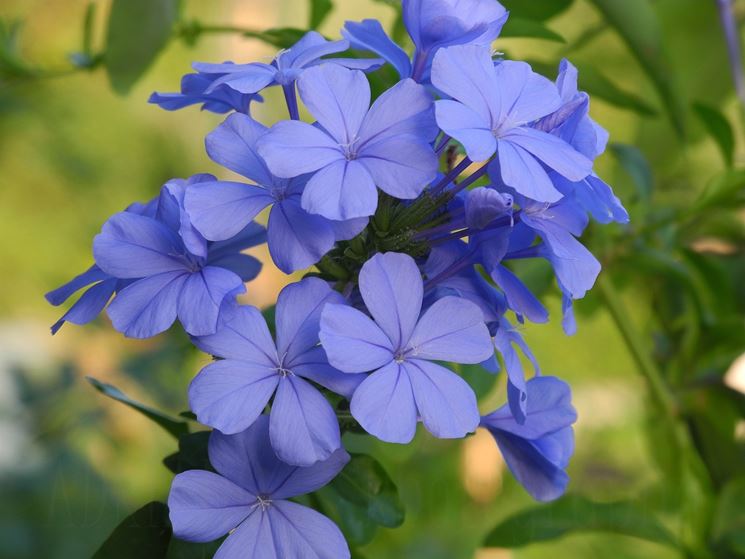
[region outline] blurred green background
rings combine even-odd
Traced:
[[[553,312],[549,325],[525,325],[523,333],[546,372],[570,381],[578,414],[576,454],[570,466],[571,491],[602,502],[624,499],[652,512],[681,539],[699,523],[705,539],[717,547],[717,529],[740,543],[717,557],[741,556],[745,529],[741,508],[720,512],[726,484],[744,472],[742,394],[745,389],[745,363],[732,365],[745,348],[742,186],[742,110],[734,90],[715,0],[555,1],[567,9],[539,24],[565,39],[527,37],[499,39],[496,49],[550,71],[564,55],[577,64],[593,97],[592,116],[610,132],[614,147],[598,161],[598,169],[631,211],[630,227],[591,227],[588,242],[603,261],[626,319],[635,326],[649,356],[664,374],[704,464],[726,464],[703,485],[699,521],[688,521],[682,511],[694,505],[670,462],[683,459],[663,455],[666,437],[640,368],[604,298],[595,293],[577,304],[579,333],[569,339],[561,332],[559,292],[544,283],[545,269],[533,266],[524,270]],[[204,35],[194,46],[174,38],[126,96],[114,94],[104,70],[67,72],[70,52],[80,51],[86,0],[1,0],[2,54],[0,61],[0,391],[0,559],[73,559],[90,556],[120,520],[144,503],[166,498],[171,476],[160,460],[177,448],[173,439],[135,412],[96,393],[83,379],[87,374],[116,385],[131,396],[174,414],[187,409],[186,386],[204,360],[178,332],[143,342],[124,340],[103,319],[82,329],[68,324],[53,338],[47,328],[61,312],[47,305],[42,295],[91,264],[91,241],[105,219],[132,201],[149,199],[168,178],[206,172],[227,176],[203,152],[203,138],[223,117],[193,108],[170,114],[146,103],[151,91],[175,91],[191,61],[269,61],[276,49],[260,41],[231,34]],[[496,523],[534,504],[507,472],[492,439],[482,433],[463,442],[440,442],[422,434],[406,448],[349,438],[349,447],[368,450],[383,463],[398,486],[408,514],[402,528],[380,531],[360,551],[369,559],[483,559],[559,557],[667,558],[684,556],[678,550],[624,535],[578,533],[514,550],[482,546],[483,538]],[[185,19],[259,29],[281,26],[306,27],[307,0],[184,0]],[[380,18],[388,27],[396,14],[384,1],[339,0],[320,30],[333,37],[346,19]],[[268,266],[249,288],[247,302],[268,306],[288,279]],[[93,45],[105,45],[109,1],[96,2]],[[254,115],[266,122],[283,115],[277,97],[272,93]],[[501,378],[482,397],[483,412],[505,401]],[[630,12],[624,24],[597,6],[614,5]],[[16,51],[12,50],[12,22],[22,22]],[[35,68],[29,75],[13,70],[19,59]],[[532,0],[516,0],[511,7],[530,13]],[[714,386],[727,397],[712,396],[699,386]],[[736,17],[745,16],[745,2],[735,2]],[[728,149],[728,126],[737,148]]]

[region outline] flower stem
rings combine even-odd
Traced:
[[[299,112],[296,92],[295,87],[295,81],[284,85],[282,87],[288,110],[291,120],[299,120]]]

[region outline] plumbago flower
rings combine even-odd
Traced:
[[[258,149],[275,175],[289,178],[313,172],[303,192],[302,205],[305,210],[335,220],[343,220],[373,215],[377,207],[378,195],[376,187],[399,199],[415,199],[436,176],[438,161],[430,143],[437,133],[432,111],[432,99],[424,88],[410,80],[401,81],[383,94],[370,106],[370,86],[362,72],[347,70],[331,63],[306,71],[298,82],[300,97],[318,122],[316,126],[296,121],[286,121],[275,124],[267,134],[259,140]]]
[[[232,238],[221,243],[209,243],[193,227],[183,207],[185,191],[196,183],[183,181],[172,181],[163,186],[154,217],[125,211],[110,217],[94,240],[93,251],[97,266],[105,273],[120,280],[134,280],[115,295],[107,310],[115,328],[129,337],[146,338],[164,331],[178,318],[187,332],[194,335],[206,335],[216,331],[219,313],[223,305],[245,290],[244,282],[256,277],[261,267],[259,260],[239,252],[265,241],[265,229],[253,223]]]
[[[94,266],[46,296],[56,306],[84,288],[81,296],[52,328],[55,333],[64,322],[87,323],[106,308],[115,328],[131,337],[149,337],[165,330],[178,318],[196,346],[216,358],[193,378],[187,396],[198,421],[212,428],[208,456],[217,472],[189,471],[176,475],[168,501],[175,536],[191,541],[210,541],[229,534],[215,556],[221,559],[334,559],[351,555],[339,531],[326,517],[288,500],[323,487],[349,462],[341,437],[348,430],[396,443],[410,443],[420,421],[435,438],[462,438],[482,426],[493,435],[513,475],[537,501],[553,500],[566,491],[575,417],[569,385],[544,373],[521,330],[523,322],[547,323],[549,311],[525,283],[516,260],[537,259],[556,277],[567,335],[577,330],[572,305],[592,288],[602,267],[580,239],[592,218],[600,224],[628,222],[628,214],[612,190],[593,170],[594,161],[604,152],[609,135],[589,115],[589,96],[577,88],[577,69],[563,60],[555,82],[537,74],[524,62],[492,59],[491,47],[508,15],[497,0],[402,0],[404,23],[415,48],[411,54],[392,42],[378,21],[347,22],[341,41],[329,41],[313,31],[268,63],[194,64],[197,73],[184,76],[181,93],[152,95],[151,101],[170,111],[198,102],[214,113],[234,112],[205,139],[210,159],[248,181],[216,180],[211,174],[167,182],[155,199],[111,216],[94,241]],[[275,266],[287,274],[309,269],[305,277],[283,288],[269,313],[236,302],[259,271],[259,261],[241,251],[265,242]],[[487,373],[505,372],[506,404],[481,418],[474,390],[447,363],[480,364]],[[281,86],[291,119],[261,123],[248,114],[249,103],[272,86]],[[379,54],[383,59],[332,58],[351,47]],[[385,72],[367,80],[385,61],[397,70],[402,80],[392,83]],[[315,123],[299,121],[301,100]],[[388,86],[374,98],[370,83]]]
[[[423,285],[420,273],[413,259],[405,254],[387,253],[374,256],[361,268],[359,286],[363,301],[375,322],[360,311],[344,305],[327,304],[322,313],[320,337],[332,365],[348,374],[374,371],[355,391],[351,401],[351,413],[368,432],[387,442],[408,443],[413,439],[418,416],[432,434],[440,438],[460,438],[475,430],[479,420],[475,395],[466,382],[457,375],[432,361],[443,360],[465,363],[478,363],[490,357],[493,353],[490,337],[479,308],[471,302],[454,297],[442,297],[420,316],[423,298]]]
[[[167,501],[174,533],[180,539],[193,542],[209,542],[229,534],[214,557],[222,559],[237,557],[248,559],[344,559],[350,557],[349,549],[338,527],[328,518],[309,508],[288,500],[294,497],[315,491],[330,482],[349,461],[349,455],[341,448],[325,460],[305,469],[287,465],[274,456],[269,438],[269,417],[261,416],[249,430],[229,436],[214,430],[209,439],[209,459],[217,473],[201,470],[192,470],[176,475]]]
[[[231,116],[206,138],[207,153],[215,162],[257,183],[247,184],[229,181],[215,181],[194,186],[186,193],[185,204],[193,224],[207,239],[218,241],[230,238],[246,226],[267,206],[271,206],[268,221],[268,247],[274,263],[286,274],[312,266],[331,249],[336,241],[349,239],[360,233],[368,223],[366,218],[337,222],[306,212],[301,206],[301,197],[308,178],[303,176],[290,179],[279,178],[271,173],[256,149],[257,142],[267,131],[266,127],[247,116],[235,114]]]
[[[329,365],[323,350],[318,345],[318,325],[322,308],[328,303],[342,303],[344,299],[319,278],[308,278],[285,288],[279,295],[276,310],[277,339],[275,344],[264,319],[255,307],[240,307],[226,314],[217,332],[210,336],[195,339],[196,345],[205,351],[222,359],[206,366],[189,386],[189,399],[191,407],[201,422],[228,434],[238,433],[253,424],[274,395],[270,417],[270,435],[273,449],[281,459],[290,464],[306,466],[327,458],[341,446],[339,426],[333,409],[321,393],[306,380],[312,381],[349,398],[359,382],[354,375],[345,375]]]
[[[225,85],[220,85],[212,89],[212,84],[224,74],[191,73],[184,76],[181,81],[181,91],[177,93],[162,93],[154,92],[147,102],[157,105],[165,110],[174,111],[196,104],[202,104],[201,109],[220,114],[235,111],[241,113],[249,113],[250,103],[254,101],[263,101],[262,97],[258,95],[241,93]],[[229,61],[224,65],[231,65]]]

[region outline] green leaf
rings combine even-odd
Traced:
[[[172,535],[172,531],[168,515],[168,508],[164,503],[156,502],[151,502],[123,520],[93,556],[92,559],[161,559],[165,558]]]
[[[579,65],[579,84],[580,88],[592,96],[597,97],[608,103],[620,108],[631,110],[643,116],[654,116],[658,114],[657,110],[640,97],[635,94],[624,90],[620,88],[592,66],[585,64]]]
[[[571,533],[586,532],[608,532],[630,536],[666,545],[676,547],[675,539],[656,517],[645,510],[629,502],[596,503],[577,495],[568,495],[554,502],[519,512],[503,521],[493,529],[483,542],[488,546],[507,548],[516,548],[539,542],[553,540]]]
[[[167,43],[171,35],[178,13],[178,0],[113,0],[109,19],[105,59],[108,76],[114,90],[120,94],[127,94],[132,87],[144,74]]]
[[[745,557],[745,476],[741,476],[730,481],[722,490],[718,498],[710,535],[716,549],[726,550],[738,557]]]
[[[484,367],[477,365],[451,364],[450,367],[460,375],[472,388],[478,399],[482,398],[490,393],[495,384],[498,376],[489,372]]]
[[[243,36],[255,38],[279,48],[289,48],[302,38],[306,31],[301,29],[285,27],[286,28],[274,28],[263,31],[244,31]]]
[[[182,435],[179,439],[179,451],[164,458],[163,462],[165,466],[175,474],[181,473],[185,471],[197,469],[201,470],[214,471],[209,459],[208,450],[208,444],[210,435],[210,431],[199,431],[199,432]]]
[[[590,0],[603,14],[608,23],[613,26],[623,39],[654,85],[663,101],[664,106],[675,129],[682,136],[685,132],[685,104],[676,83],[676,78],[664,49],[662,34],[658,19],[650,0],[626,0],[622,2],[615,0]]]
[[[609,145],[609,149],[617,159],[625,171],[632,179],[637,189],[638,195],[641,200],[649,200],[652,194],[654,183],[652,170],[645,156],[639,149],[634,146],[623,144],[615,143]]]
[[[541,22],[528,19],[510,17],[504,27],[500,35],[501,38],[526,38],[543,39],[563,43],[567,42],[562,36],[547,27]]]
[[[539,21],[544,21],[557,15],[569,8],[572,4],[574,0],[502,0],[502,4],[510,11],[510,21],[513,17]]]
[[[310,0],[310,8],[309,29],[316,29],[321,25],[333,8],[333,4],[331,0]]]
[[[314,494],[323,513],[331,518],[339,527],[348,541],[355,545],[364,545],[372,540],[377,532],[378,526],[367,514],[366,509],[347,500],[331,487],[326,486]]]
[[[717,109],[706,105],[702,103],[694,103],[693,108],[695,112],[708,132],[716,142],[728,167],[732,167],[734,155],[735,142],[733,129],[725,116]]]
[[[715,207],[720,207],[731,208],[739,206],[745,203],[745,170],[734,170],[727,171],[715,177],[707,186],[699,198],[694,204],[692,211],[695,213]]]
[[[383,468],[375,459],[368,455],[354,454],[351,460],[330,485],[342,497],[352,503],[366,510],[367,516],[375,522],[383,526],[393,528],[401,525],[404,520],[405,512],[398,494],[397,488]]]
[[[188,433],[188,425],[185,421],[181,421],[155,409],[133,400],[128,397],[114,386],[100,381],[92,377],[86,377],[86,380],[97,390],[103,394],[128,406],[144,415],[159,425],[176,438]]]

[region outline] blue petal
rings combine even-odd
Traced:
[[[279,269],[288,274],[310,267],[321,259],[334,245],[336,238],[333,228],[328,220],[318,215],[311,214],[302,209],[299,197],[292,197],[283,200],[274,205],[269,215],[268,228],[268,246],[273,261]]]
[[[389,38],[378,20],[366,19],[361,22],[355,22],[347,21],[341,33],[351,44],[354,49],[370,51],[379,55],[394,66],[401,78],[411,77],[411,64],[408,54]]]

